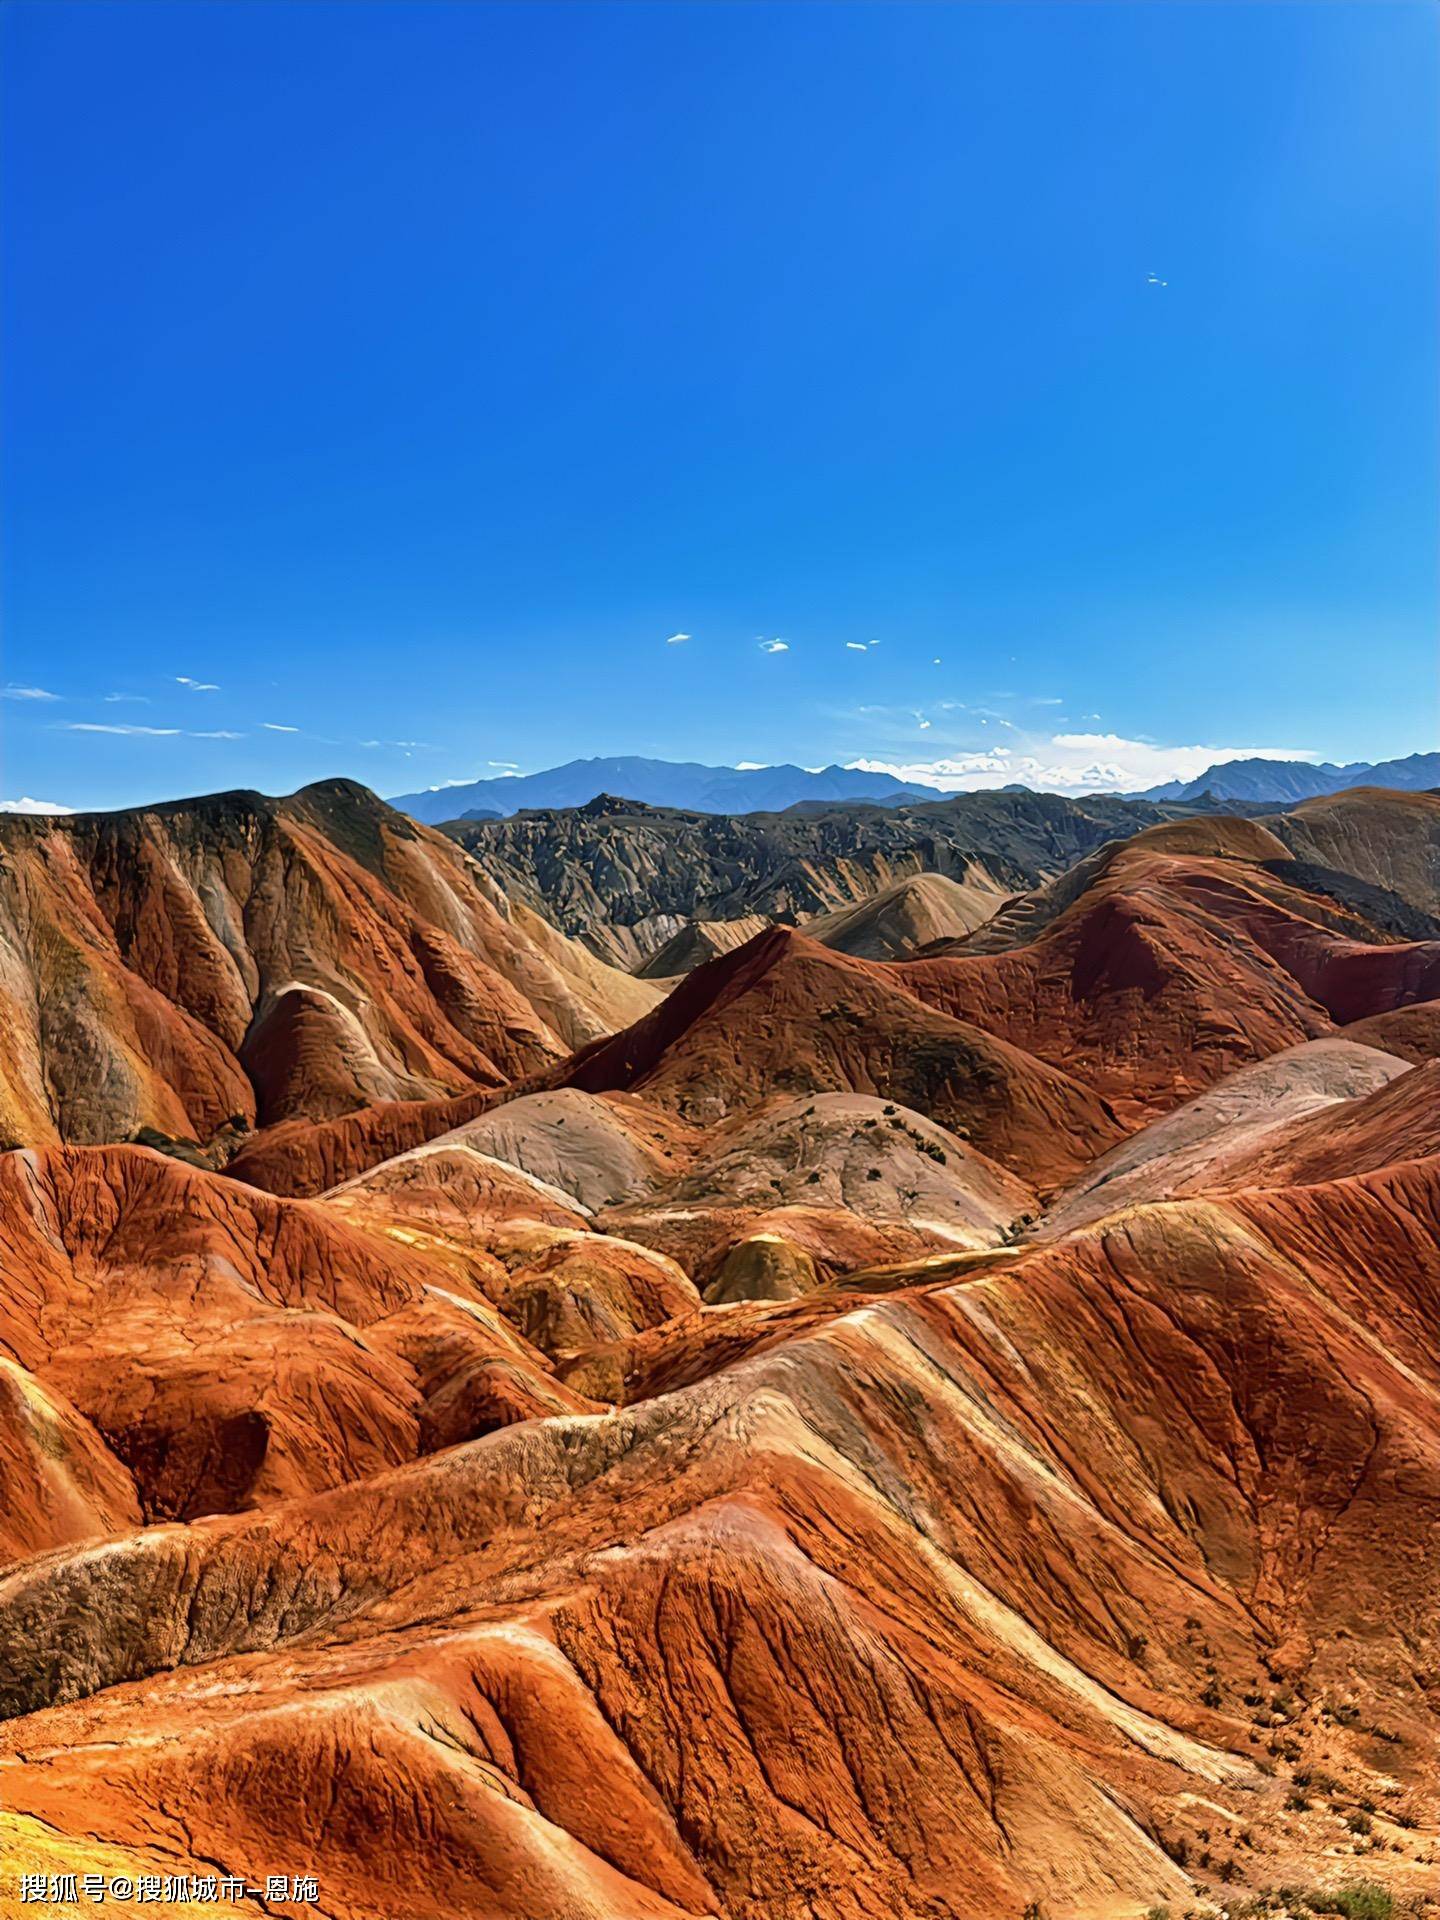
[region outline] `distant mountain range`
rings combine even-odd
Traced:
[[[603,793],[650,805],[710,813],[779,812],[799,802],[860,800],[882,804],[941,798],[936,788],[905,783],[890,776],[833,766],[814,771],[793,765],[739,768],[628,757],[580,759],[547,771],[480,780],[393,797],[391,804],[430,825],[457,819],[503,818],[525,809],[582,806]]]
[[[797,804],[857,801],[890,806],[946,797],[936,788],[836,765],[817,770],[788,765],[736,768],[628,756],[577,760],[543,772],[477,780],[393,797],[390,803],[424,823],[505,818],[524,810],[584,806],[603,793],[653,806],[720,814],[782,811]],[[1219,763],[1189,782],[1173,781],[1127,797],[1159,801],[1194,801],[1205,797],[1254,805],[1289,804],[1363,784],[1414,792],[1440,786],[1440,753],[1423,753],[1381,763],[1321,764],[1256,758]]]
[[[508,898],[525,904],[615,966],[636,969],[696,922],[802,923],[870,900],[895,880],[927,874],[998,901],[1062,873],[1106,843],[1204,809],[1101,796],[1080,800],[1022,790],[929,796],[925,804],[877,807],[844,802],[721,817],[696,809],[661,809],[604,795],[579,808],[535,809],[512,818],[450,822],[444,830],[474,857]]]
[[[1213,799],[1263,805],[1272,802],[1289,804],[1359,786],[1371,786],[1401,791],[1420,791],[1440,787],[1440,753],[1430,752],[1378,763],[1320,764],[1259,758],[1236,760],[1215,765],[1189,782],[1173,781],[1150,788],[1138,797],[1159,801],[1193,801],[1208,795]]]

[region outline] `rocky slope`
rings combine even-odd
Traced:
[[[750,915],[792,923],[849,907],[905,877],[932,872],[987,895],[1006,896],[1059,873],[1104,842],[1168,817],[1166,807],[1100,798],[1074,802],[1057,796],[1018,792],[963,795],[929,804],[809,806],[779,813],[720,816],[650,807],[605,796],[580,809],[534,811],[501,821],[454,822],[447,828],[511,898],[526,902],[615,965],[640,967],[690,921],[727,921]]]
[[[1434,1884],[1436,1720],[1427,1677],[1434,1658],[1440,1383],[1430,1339],[1440,1187],[1433,1159],[1340,1184],[1146,1208],[950,1282],[817,1293],[795,1303],[694,1310],[642,1334],[621,1410],[528,1421],[330,1490],[20,1560],[0,1586],[7,1720],[0,1730],[0,1785],[8,1812],[157,1863],[215,1861],[255,1879],[278,1857],[304,1856],[336,1915],[459,1915],[922,1916],[1131,1913],[1283,1880],[1336,1884],[1357,1862],[1417,1897]]]
[[[1440,914],[1440,792],[1397,794],[1364,787],[1311,801],[1265,821],[1297,861],[1308,863],[1312,869],[1351,875],[1430,917]]]
[[[979,927],[908,961],[858,956],[776,926],[705,962],[630,1024],[578,1046],[537,1045],[428,1096],[262,1126],[220,1172],[131,1145],[27,1145],[0,1160],[0,1912],[18,1914],[18,1871],[316,1875],[318,1900],[247,1899],[237,1908],[355,1920],[1146,1920],[1146,1915],[1440,1917],[1440,1111],[1433,1033],[1440,945],[1393,931],[1415,860],[1363,830],[1370,894],[1298,883],[1337,854],[1317,836],[1296,861],[1274,821],[1163,822],[1024,893]],[[496,941],[463,854],[375,815],[380,846],[317,824],[304,795],[271,831],[284,884],[264,883],[208,822],[181,867],[250,900],[244,953],[271,955],[264,920],[333,973],[364,945],[371,1019],[420,1018],[387,963],[440,882]],[[84,827],[72,885],[170,1008],[205,977],[189,934],[183,983],[162,972],[154,910],[139,941]],[[55,849],[23,869],[25,966],[47,980],[57,908],[32,909]],[[491,904],[532,964],[602,987],[545,929]]]
[[[1108,1097],[1131,1123],[1164,1110],[1239,1066],[1370,1016],[1430,998],[1440,989],[1440,940],[1403,942],[1327,896],[1288,885],[1288,865],[1265,858],[1275,837],[1261,822],[1194,821],[1147,831],[1082,863],[1056,883],[1016,902],[964,941],[895,969],[896,978],[928,1005],[978,1025],[1065,1069]]]
[[[635,1018],[657,999],[657,990],[623,977],[504,897],[454,843],[404,818],[352,783],[327,782],[279,802],[243,792],[123,814],[0,819],[0,1009],[8,1039],[0,1065],[0,1135],[11,1142],[128,1140],[142,1130],[203,1144],[297,1116],[314,1121],[371,1103],[501,1084]]]

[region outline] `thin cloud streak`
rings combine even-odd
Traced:
[[[114,736],[155,738],[170,737],[185,737],[199,739],[237,740],[246,737],[243,733],[228,729],[206,730],[193,730],[176,727],[155,727],[133,724],[80,722],[64,723],[61,730]]]

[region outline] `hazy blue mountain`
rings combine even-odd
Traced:
[[[583,806],[602,793],[657,806],[712,813],[739,813],[782,810],[798,802],[861,800],[884,804],[941,798],[936,789],[903,783],[890,776],[831,766],[814,772],[792,765],[742,769],[632,757],[582,759],[536,774],[487,779],[397,796],[390,803],[427,824],[462,818],[506,817],[524,809]]]
[[[1217,799],[1256,804],[1273,802],[1288,804],[1358,786],[1373,786],[1402,791],[1420,791],[1440,786],[1440,753],[1430,752],[1378,763],[1320,764],[1253,758],[1218,764],[1190,782],[1171,781],[1147,790],[1141,797],[1152,800],[1194,801],[1207,793]]]

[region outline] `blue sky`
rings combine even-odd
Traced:
[[[1440,22],[1429,5],[870,6],[78,5],[11,0],[0,15],[4,78],[3,795],[96,807],[245,784],[276,792],[339,771],[389,792],[593,753],[949,767],[955,780],[1135,784],[1239,747],[1369,759],[1436,745],[1437,300],[1434,65]]]

